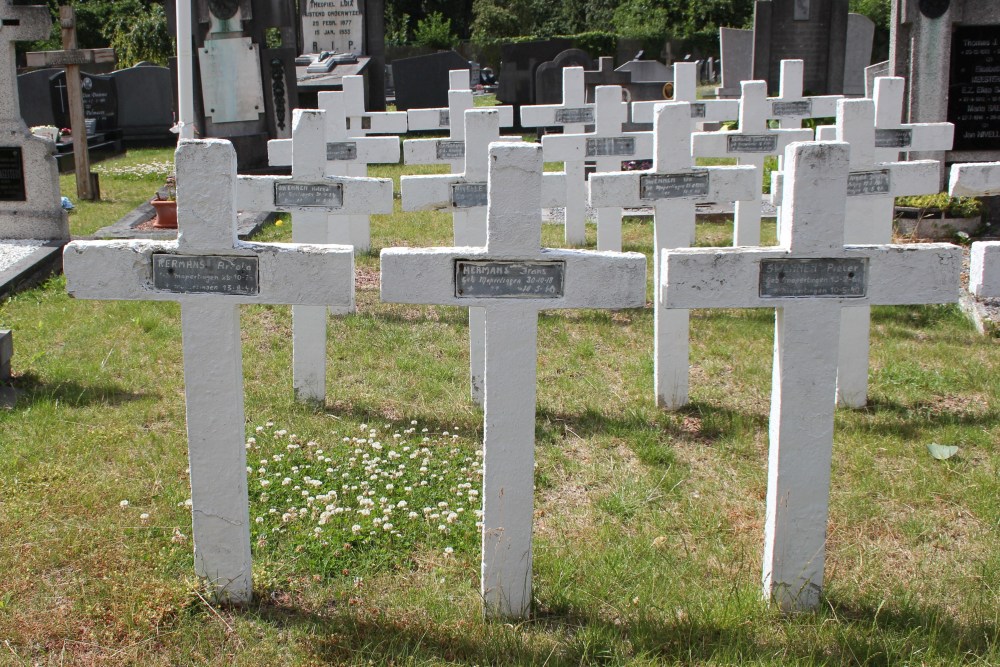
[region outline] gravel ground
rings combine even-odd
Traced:
[[[37,249],[44,245],[46,241],[33,240],[0,240],[0,272],[2,272],[33,253]]]

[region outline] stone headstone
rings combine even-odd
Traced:
[[[587,52],[574,48],[560,52],[553,60],[540,64],[535,72],[534,91],[534,105],[552,104],[559,104],[563,98],[563,70],[567,67],[580,67],[584,69],[594,69],[594,62]]]
[[[516,106],[539,103],[536,94],[536,71],[541,65],[558,57],[561,52],[574,48],[570,39],[554,38],[547,40],[517,43],[509,43],[501,45],[501,60],[498,81],[497,99],[502,103]]]
[[[44,125],[56,125],[56,119],[53,110],[51,78],[63,71],[56,68],[45,68],[16,76],[20,102],[21,116],[29,127]],[[59,129],[69,125],[58,125]]]
[[[468,61],[454,51],[445,51],[428,55],[394,60],[391,64],[396,94],[396,109],[403,111],[414,108],[448,107],[449,75],[450,70],[468,70]]]
[[[849,12],[846,38],[844,76],[842,94],[849,96],[864,96],[866,92],[865,70],[871,63],[871,59],[875,29],[874,23],[866,16]]]
[[[716,89],[716,95],[720,98],[738,98],[741,94],[740,82],[753,79],[753,58],[754,38],[752,30],[747,30],[721,27],[719,30],[721,59],[721,86]]]
[[[341,0],[337,3],[326,0],[302,0],[300,10],[303,46],[303,51],[307,53],[318,53],[328,51],[359,55],[365,52],[364,0]]]
[[[673,80],[673,71],[661,62],[654,60],[631,60],[615,69],[616,72],[629,72],[632,82],[657,82],[661,83],[668,82]]]
[[[80,73],[85,119],[95,120],[95,132],[108,132],[118,129],[118,96],[115,79],[109,75],[99,75]],[[64,71],[60,71],[50,78],[52,113],[58,127],[70,127],[70,115],[68,101],[66,94],[66,75]]]
[[[843,91],[848,19],[848,0],[756,0],[754,17],[753,79],[768,81],[768,91],[776,90],[779,84],[780,62],[786,59],[799,59],[805,61],[804,89],[813,94],[838,94]]]
[[[174,123],[173,111],[174,101],[172,78],[169,68],[152,65],[139,65],[114,72],[109,76],[114,82],[118,97],[118,127],[122,133],[122,139],[127,142],[163,141],[175,136],[169,131]]]
[[[865,96],[871,98],[873,95],[875,80],[877,77],[890,76],[890,64],[888,60],[870,65],[865,68],[864,77],[865,75]]]

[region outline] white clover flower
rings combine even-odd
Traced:
[[[414,511],[410,511],[407,516],[410,520],[416,519],[420,516],[419,515],[418,513]]]
[[[127,508],[130,504],[128,500],[121,500],[119,504],[119,505],[122,509]]]
[[[262,426],[258,426],[255,428],[255,432],[260,433],[264,431],[264,427]]]
[[[458,514],[454,512],[450,512],[446,517],[446,521],[449,525],[450,524],[454,523],[458,518]]]
[[[441,532],[445,532],[448,530],[446,525],[442,524],[439,524],[438,526],[438,530]]]
[[[281,438],[287,435],[288,431],[284,429],[280,429],[274,432],[274,437],[279,438]]]
[[[419,423],[415,420],[412,420],[410,423],[411,425],[415,426]]]
[[[453,547],[449,546],[445,548],[444,553],[449,556],[453,554],[454,550]]]
[[[391,531],[393,528],[393,524],[391,523],[386,523],[381,527],[386,531]]]
[[[260,516],[259,516],[255,518],[255,523],[260,524],[264,523],[264,517]]]
[[[144,524],[148,523],[148,522],[150,518],[150,514],[146,513],[142,513],[139,517],[140,521]]]
[[[271,484],[270,480],[269,480],[263,479],[265,480],[260,480],[260,485],[262,488],[266,488]]]
[[[260,502],[266,502],[269,498],[269,494],[265,493],[260,493],[259,498]]]
[[[368,425],[366,424],[361,424],[360,426],[360,430],[364,430],[368,428]]]

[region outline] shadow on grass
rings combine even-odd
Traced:
[[[879,398],[870,398],[867,407],[851,411],[863,421],[854,427],[860,431],[900,437],[907,439],[914,439],[936,429],[949,426],[992,429],[1000,420],[1000,415],[990,409],[980,412],[959,412],[931,402],[921,401],[910,404],[904,404]]]
[[[117,406],[146,398],[155,398],[159,394],[129,392],[118,386],[108,383],[83,384],[74,380],[63,380],[52,383],[45,383],[35,374],[27,373],[13,378],[11,385],[17,393],[17,402],[14,410],[21,410],[45,402],[57,403],[72,407],[83,407],[93,405]]]

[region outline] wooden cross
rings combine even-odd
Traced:
[[[579,134],[585,132],[586,124],[593,124],[595,120],[595,105],[587,102],[583,67],[568,67],[562,69],[562,103],[557,105],[525,105],[520,107],[520,122],[523,127],[561,127],[564,134]],[[586,241],[586,180],[585,165],[583,161],[576,160],[563,163],[566,183],[565,204],[564,238],[567,245],[584,245]]]
[[[486,349],[484,429],[484,468],[481,591],[488,616],[527,617],[531,601],[531,535],[534,487],[534,447],[538,311],[546,309],[583,308],[623,308],[643,306],[645,299],[645,257],[637,253],[597,253],[578,250],[540,248],[542,148],[536,144],[500,144],[490,146],[488,223],[486,247],[383,249],[381,256],[381,298],[387,302],[483,307],[486,311]]]
[[[402,176],[400,180],[403,211],[451,209],[453,216],[455,246],[484,246],[487,241],[486,223],[488,160],[489,144],[502,140],[499,135],[500,119],[496,109],[466,109],[465,114],[463,171],[455,174],[410,176]],[[485,369],[485,311],[481,308],[469,308],[470,351],[470,378],[471,396],[480,405],[483,400],[483,380]],[[542,175],[542,206],[549,207],[563,205],[566,200],[565,174],[559,173],[547,173]],[[403,147],[414,141],[423,142],[425,146],[434,145],[435,140],[408,140]],[[519,137],[510,137],[509,141],[520,141]]]
[[[976,296],[982,298],[1000,298],[1000,242],[994,241],[972,243],[969,272],[969,291]],[[994,196],[1000,194],[1000,161],[987,163],[952,164],[950,175],[949,192],[952,196]]]
[[[181,312],[196,574],[206,579],[222,602],[247,603],[252,595],[250,539],[245,452],[245,420],[239,312],[240,304],[348,305],[353,283],[353,254],[350,247],[240,242],[237,237],[236,196],[237,187],[236,154],[230,142],[182,140],[176,152],[178,199],[178,240],[74,241],[63,251],[68,294],[85,299],[179,301]]]
[[[85,200],[95,200],[100,198],[94,182],[95,176],[90,172],[89,153],[79,66],[85,64],[115,62],[115,49],[78,49],[74,8],[70,6],[60,6],[60,18],[63,50],[27,53],[27,62],[32,67],[64,67],[67,89],[67,100],[70,116],[70,125],[72,133],[76,181],[78,198]]]
[[[595,160],[597,172],[621,171],[622,160],[648,159],[653,153],[652,132],[622,132],[622,125],[627,122],[628,104],[622,100],[622,90],[620,86],[597,86],[595,93],[595,109],[594,132],[588,133],[546,135],[541,138],[546,161],[560,161],[568,164],[573,162],[582,163],[588,160]],[[613,251],[621,249],[621,222],[622,212],[620,207],[597,208],[597,249]]]
[[[408,129],[414,131],[434,130],[448,131],[452,139],[461,139],[460,133],[452,132],[452,118],[457,121],[456,125],[461,126],[464,112],[474,107],[473,96],[470,86],[470,74],[468,69],[449,70],[448,107],[434,108],[416,108],[407,110]],[[511,127],[514,123],[513,107],[509,105],[497,105],[489,108],[499,111],[501,127]]]
[[[739,130],[695,133],[692,137],[692,155],[696,157],[721,157],[738,158],[740,164],[755,165],[762,174],[766,156],[781,154],[787,145],[795,141],[806,141],[812,138],[812,130],[802,129],[768,129],[767,83],[763,81],[745,81],[741,83],[742,93],[740,100]],[[760,244],[761,196],[752,201],[737,201],[735,205],[733,246]]]
[[[9,0],[0,0],[0,90],[5,91],[0,97],[0,124],[11,124],[23,125],[19,103],[15,51],[15,41],[32,41],[46,39],[49,35],[52,21],[48,6],[33,6],[15,5]]]
[[[393,188],[391,179],[334,176],[326,175],[330,148],[326,136],[325,111],[296,109],[294,113],[291,140],[293,146],[291,159],[292,173],[290,177],[272,176],[240,176],[238,181],[237,202],[240,210],[292,213],[292,241],[296,243],[327,243],[350,244],[350,220],[359,215],[366,216],[370,213],[391,213],[393,209]],[[324,403],[326,396],[327,307],[299,305],[292,308],[293,322],[293,385],[297,400]],[[341,312],[353,312],[353,281],[350,302]],[[398,148],[398,142],[393,138],[387,138]]]
[[[845,195],[848,186],[849,147],[841,142],[797,143],[786,150],[780,246],[768,247],[664,250],[659,295],[667,308],[774,308],[776,312],[763,573],[764,595],[787,610],[817,607],[822,587],[830,479],[841,311],[849,306],[946,303],[957,301],[962,250],[952,244],[844,245]]]
[[[593,207],[612,206],[629,207],[654,206],[654,285],[658,283],[659,256],[663,249],[690,246],[695,234],[695,206],[698,201],[731,201],[754,199],[759,191],[760,175],[755,166],[711,167],[695,167],[690,154],[691,118],[690,102],[658,104],[653,120],[655,143],[653,166],[650,170],[593,174],[590,180],[590,202]],[[688,402],[689,347],[689,311],[678,309],[667,311],[659,300],[654,300],[654,388],[657,405],[675,410]]]
[[[673,66],[673,95],[671,100],[675,102],[689,102],[691,113],[690,122],[693,130],[697,130],[702,123],[738,120],[740,104],[738,99],[715,99],[697,100],[697,89],[698,64],[691,62],[675,62]],[[651,101],[639,101],[631,103],[632,123],[652,123],[656,107],[664,102],[662,99]]]
[[[365,91],[364,77],[359,75],[350,75],[342,77],[342,90],[345,99],[347,119],[346,123],[349,136],[366,136],[376,134],[400,135],[407,133],[407,113],[403,111],[390,112],[386,111],[367,111],[365,105],[366,96]]]

